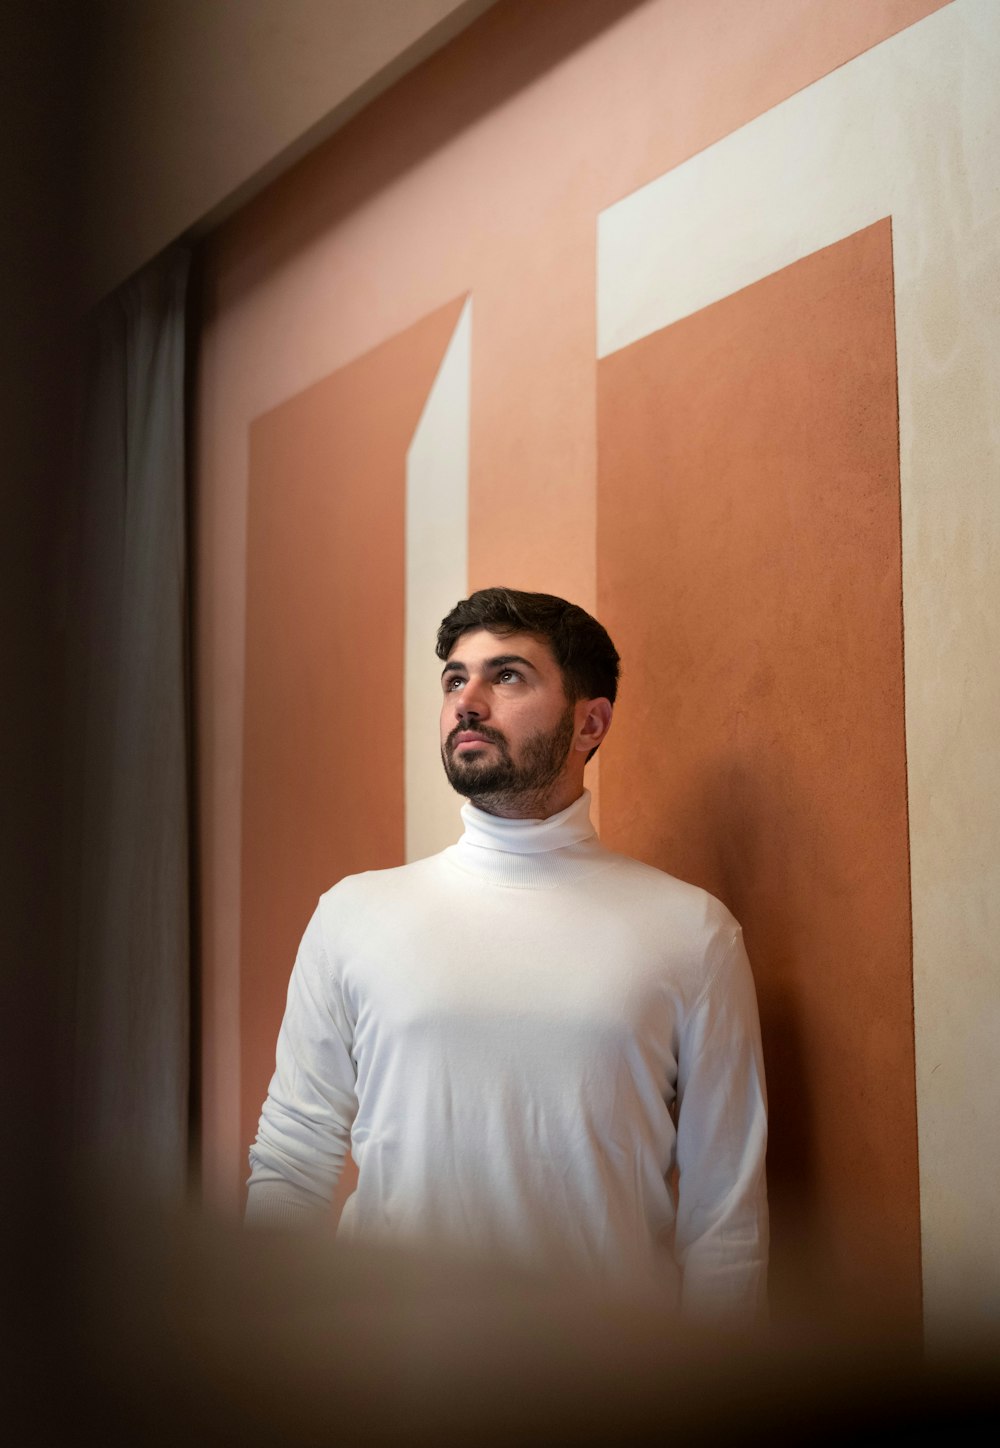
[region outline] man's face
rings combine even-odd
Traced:
[[[543,797],[562,775],[574,740],[575,706],[567,700],[561,672],[546,642],[524,633],[497,635],[480,629],[460,636],[442,672],[441,749],[446,775],[458,793],[496,806],[533,796]]]

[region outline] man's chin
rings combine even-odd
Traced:
[[[493,764],[468,760],[457,763],[453,759],[445,768],[446,777],[453,789],[462,796],[469,798],[507,788],[510,782],[507,772],[500,773]]]

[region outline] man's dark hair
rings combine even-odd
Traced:
[[[561,671],[567,698],[572,700],[606,697],[613,705],[617,692],[620,662],[618,654],[605,628],[582,608],[554,595],[496,587],[479,590],[455,605],[438,629],[436,653],[445,662],[462,634],[483,628],[494,634],[529,633],[546,641]]]

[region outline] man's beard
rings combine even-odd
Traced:
[[[524,741],[519,762],[514,761],[506,739],[500,732],[477,722],[461,721],[451,732],[442,747],[442,761],[449,782],[455,790],[489,812],[496,812],[513,804],[528,805],[534,801],[542,801],[562,774],[574,735],[575,713],[572,704],[568,706],[551,731],[539,730]],[[454,741],[460,733],[470,731],[477,733],[496,746],[491,758],[470,758],[454,752]]]

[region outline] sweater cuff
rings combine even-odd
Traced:
[[[323,1205],[319,1203],[314,1195],[288,1182],[250,1182],[244,1221],[247,1226],[299,1231],[313,1229],[321,1226],[327,1214]]]

